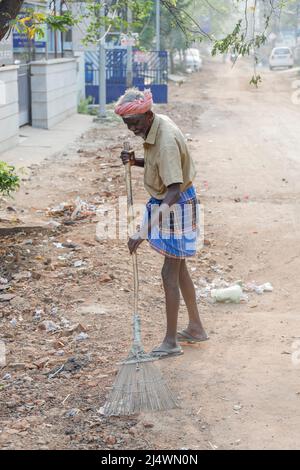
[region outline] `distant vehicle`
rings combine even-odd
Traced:
[[[277,67],[285,67],[292,68],[294,65],[294,57],[291,48],[287,47],[275,47],[272,51],[270,56],[269,59],[269,64],[270,70],[272,70]]]
[[[233,52],[231,52],[230,55],[230,60],[233,65],[236,61],[237,61],[238,57],[237,53]]]
[[[186,71],[187,72],[191,73],[192,72],[199,71],[202,67],[203,62],[199,52],[198,49],[192,48],[185,50],[182,57],[178,52],[174,55],[174,63],[178,65],[183,64],[184,64]]]
[[[187,71],[199,71],[202,67],[203,62],[198,49],[194,48],[190,48],[185,51],[185,60]]]

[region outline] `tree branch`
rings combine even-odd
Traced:
[[[24,2],[24,0],[0,0],[0,41],[3,39],[10,29],[10,21],[16,18]]]

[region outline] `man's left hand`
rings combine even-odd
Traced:
[[[144,241],[143,237],[142,239],[139,233],[137,233],[131,237],[128,242],[128,246],[130,253],[131,254],[135,253],[140,244]]]

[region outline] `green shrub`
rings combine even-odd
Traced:
[[[0,161],[0,194],[8,195],[13,191],[17,190],[19,187],[19,178],[16,173],[14,167],[7,164],[7,163]]]
[[[93,100],[91,96],[89,96],[89,97],[85,99],[81,99],[79,104],[78,107],[78,113],[81,114],[90,114],[89,110],[89,106],[92,102]]]

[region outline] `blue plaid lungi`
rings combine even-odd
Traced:
[[[199,218],[200,208],[195,189],[192,185],[185,191],[180,193],[180,199],[170,209],[167,215],[163,217],[160,212],[159,224],[149,230],[147,239],[150,245],[153,249],[167,257],[183,259],[195,255],[197,250],[197,241],[199,237],[200,227]],[[146,206],[146,211],[144,216],[143,225],[147,224],[155,214],[155,211],[159,211],[162,200],[151,197]]]

